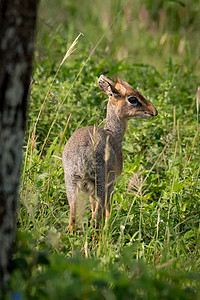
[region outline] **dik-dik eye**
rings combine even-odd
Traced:
[[[131,96],[127,98],[127,100],[131,105],[135,105],[140,106],[142,105],[139,99],[138,98],[134,96]]]

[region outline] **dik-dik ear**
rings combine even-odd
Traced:
[[[116,98],[120,97],[120,92],[115,88],[115,84],[110,78],[105,75],[102,74],[99,78],[98,81],[98,85],[101,91],[107,95],[111,97],[114,96]]]

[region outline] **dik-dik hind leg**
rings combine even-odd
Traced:
[[[66,175],[65,173],[65,178],[66,192],[68,201],[70,208],[69,228],[70,233],[74,233],[72,232],[75,231],[76,220],[76,216],[77,198],[77,188],[76,184],[75,184],[70,176],[68,176],[68,172]]]
[[[97,177],[96,192],[96,197],[94,196],[90,196],[90,201],[92,209],[92,216],[91,223],[95,218],[97,222],[97,223],[96,227],[99,228],[101,223],[102,223],[102,218],[105,218],[105,222],[106,224],[108,220],[110,215],[110,197],[113,190],[113,184],[115,176],[114,172],[109,174],[109,178],[108,179],[109,181],[106,185],[104,179],[105,177],[105,173],[101,176]]]
[[[69,229],[70,233],[74,233],[72,232],[75,231],[76,217],[76,205],[75,201],[71,203],[70,204],[70,214],[69,225]]]

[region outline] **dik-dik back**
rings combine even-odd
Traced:
[[[110,197],[113,190],[113,184],[115,179],[119,176],[122,171],[123,162],[122,153],[122,140],[125,132],[128,119],[133,118],[147,118],[158,115],[155,107],[146,100],[139,92],[135,90],[127,83],[119,79],[115,79],[116,85],[111,79],[104,75],[101,75],[98,81],[99,87],[103,92],[109,96],[106,121],[104,129],[93,126],[81,128],[75,131],[66,144],[63,153],[63,163],[65,175],[66,192],[70,208],[70,218],[69,225],[70,233],[75,226],[76,216],[76,210],[80,193],[84,193],[89,194],[92,211],[92,222],[95,218],[98,224],[100,223],[102,216],[106,216],[106,222],[109,216],[110,206]]]

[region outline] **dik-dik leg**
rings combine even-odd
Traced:
[[[69,229],[70,233],[72,233],[74,229],[75,231],[76,219],[76,215],[77,197],[77,189],[76,185],[70,177],[66,176],[65,177],[66,190],[67,198],[69,203],[70,209]]]
[[[74,232],[72,231],[75,230],[76,218],[76,204],[77,203],[74,202],[70,203],[70,212],[69,227],[70,233]]]
[[[102,219],[102,215],[105,219],[106,224],[108,220],[110,215],[110,202],[111,194],[113,190],[113,184],[115,176],[113,172],[109,177],[109,182],[107,183],[101,179],[106,177],[101,176],[97,178],[96,191],[96,197],[92,196],[90,196],[90,200],[92,211],[92,217],[90,222],[92,222],[95,218],[97,221],[97,227],[99,227],[99,225]]]

